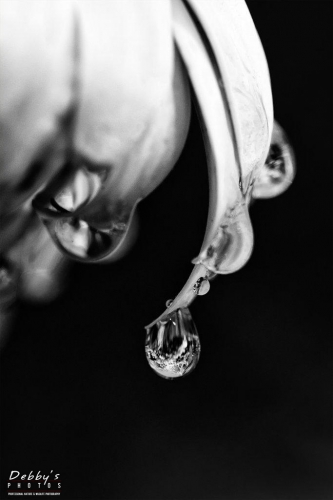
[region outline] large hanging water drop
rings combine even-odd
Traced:
[[[175,311],[163,321],[159,321],[147,330],[145,349],[148,362],[155,373],[164,378],[171,379],[187,375],[194,369],[198,362],[201,348],[198,334],[190,312],[188,308],[183,308]]]

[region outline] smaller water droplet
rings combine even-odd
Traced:
[[[147,330],[145,348],[147,360],[151,368],[160,376],[167,379],[174,379],[188,374],[194,369],[198,362],[201,348],[198,334],[190,312],[188,308],[183,308],[173,312],[165,321],[159,321]]]
[[[203,295],[207,294],[210,289],[210,284],[208,280],[208,279],[202,277],[198,279],[194,285],[193,288],[194,293],[198,295]]]
[[[167,303],[165,304],[167,308],[170,307],[173,302],[173,299],[169,299],[165,302]]]
[[[274,197],[284,192],[290,185],[295,175],[295,156],[291,145],[282,127],[275,121],[274,124],[271,143],[269,153],[265,163],[259,170],[256,175],[255,181],[253,186],[252,195],[253,198],[269,198]]]

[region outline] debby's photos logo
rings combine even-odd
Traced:
[[[27,474],[16,470],[12,470],[9,475],[7,486],[7,492],[9,496],[60,496],[61,482],[60,477],[60,473],[56,473],[52,470],[47,474],[42,473],[40,470],[35,474],[33,470]]]

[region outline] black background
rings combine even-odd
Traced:
[[[249,2],[249,6],[267,56],[271,74],[276,119],[286,130],[297,154],[297,176],[290,190],[278,198],[256,202],[250,210],[255,234],[255,249],[250,261],[240,272],[214,280],[210,293],[194,302],[191,310],[201,336],[202,356],[194,374],[177,381],[166,381],[153,374],[144,356],[144,326],[161,313],[165,302],[179,291],[192,269],[190,261],[199,250],[206,222],[208,199],[208,183],[202,139],[196,120],[192,120],[191,133],[178,165],[163,184],[139,206],[140,230],[134,249],[122,260],[107,267],[74,264],[66,293],[52,304],[40,307],[22,304],[12,333],[2,354],[1,380],[2,496],[10,470],[61,473],[63,499],[107,499],[294,500],[298,499],[321,500],[331,499],[331,214],[332,2]]]

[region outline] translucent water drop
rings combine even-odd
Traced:
[[[271,144],[269,153],[265,163],[260,169],[256,177],[252,192],[252,198],[269,198],[274,197],[284,192],[291,184],[295,175],[295,158],[293,149],[282,127],[275,121],[273,131]]]
[[[204,278],[202,277],[198,279],[193,287],[193,291],[198,295],[203,295],[207,294],[210,289],[210,284],[207,278]]]
[[[159,321],[151,327],[147,329],[145,349],[148,362],[151,368],[160,376],[167,379],[174,379],[188,374],[194,369],[198,362],[201,348],[198,334],[190,313],[189,308],[183,308],[173,312],[165,321]]]

